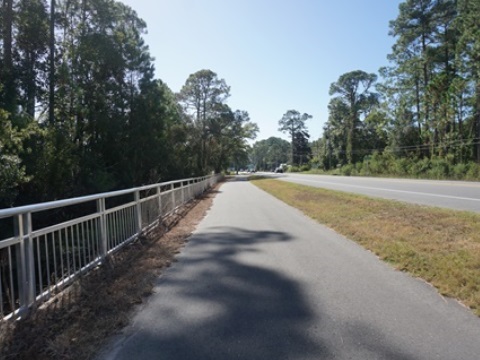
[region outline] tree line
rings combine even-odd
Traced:
[[[113,0],[1,0],[0,13],[0,208],[111,190],[178,178],[200,175],[250,163],[268,171],[286,162],[299,168],[317,167],[326,170],[341,168],[350,173],[386,172],[399,175],[419,175],[430,172],[434,176],[454,175],[480,178],[480,142],[480,0],[407,0],[400,4],[398,17],[390,22],[390,33],[395,39],[388,65],[380,69],[378,74],[357,70],[342,75],[330,87],[329,116],[321,138],[312,142],[304,124],[312,116],[289,109],[279,121],[279,130],[287,134],[291,143],[275,138],[259,141],[250,150],[246,140],[255,138],[258,128],[246,111],[231,109],[227,103],[231,88],[214,71],[204,69],[190,75],[179,93],[173,93],[164,82],[155,78],[153,60],[143,39],[146,25],[130,7]]]
[[[328,106],[328,119],[323,129],[323,137],[309,144],[312,151],[309,165],[324,170],[341,169],[346,173],[366,174],[381,173],[396,175],[467,178],[480,179],[480,21],[480,0],[406,0],[400,4],[398,16],[389,23],[389,34],[396,40],[388,57],[389,65],[380,69],[378,74],[357,70],[342,74],[330,87],[331,99]],[[294,166],[301,165],[298,159],[291,162]]]
[[[449,176],[454,167],[459,176],[470,168],[473,177],[479,177],[477,165],[480,161],[480,26],[478,19],[480,0],[407,0],[400,4],[398,17],[390,22],[388,33],[396,39],[388,58],[390,64],[379,70],[380,82],[377,75],[359,70],[343,74],[330,88],[329,118],[324,128],[324,135],[319,141],[316,161],[321,167],[328,169],[339,166],[360,170],[372,159],[380,165],[378,171],[409,175],[419,175],[422,171],[421,167],[429,168],[440,163],[442,175]]]
[[[255,137],[258,127],[251,122],[246,111],[233,110],[225,103],[231,91],[226,82],[210,70],[201,70],[191,75],[179,93],[173,93],[163,81],[155,79],[153,60],[142,37],[147,27],[134,10],[120,2],[110,0],[2,0],[0,46],[0,208],[100,192],[210,173],[245,160],[247,156],[247,139]]]

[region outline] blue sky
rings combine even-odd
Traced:
[[[329,88],[343,73],[358,70],[377,73],[379,68],[388,64],[387,57],[395,40],[388,35],[389,21],[397,17],[400,0],[166,0],[120,0],[137,11],[138,15],[147,22],[148,33],[144,37],[155,60],[156,77],[163,80],[175,92],[179,91],[189,75],[201,69],[210,69],[231,86],[231,97],[227,100],[231,108],[248,111],[252,120],[258,124],[260,129],[257,140],[274,136],[288,138],[278,131],[278,121],[287,110],[293,109],[310,114],[314,117],[307,122],[312,141],[319,138],[328,116]]]

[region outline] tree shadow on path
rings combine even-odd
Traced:
[[[345,353],[333,339],[332,321],[320,303],[315,304],[314,312],[299,283],[283,274],[281,270],[262,262],[270,247],[294,240],[288,234],[269,231],[247,231],[235,228],[208,228],[209,232],[195,234],[175,265],[159,280],[155,294],[138,314],[114,347],[104,359],[223,359],[333,359],[346,353],[357,358],[412,360],[416,358],[403,352],[384,338],[382,344],[375,344],[382,336],[373,329],[367,335],[361,331],[353,336],[355,346]],[[367,325],[356,323],[356,330]]]
[[[257,252],[259,243],[290,241],[288,234],[275,232],[252,232],[229,228],[215,230],[211,233],[198,234],[193,236],[186,250],[179,258],[179,262],[160,279],[156,294],[141,313],[134,319],[134,323],[108,358],[123,359],[218,359],[285,359],[328,358],[331,354],[326,345],[309,338],[304,329],[310,324],[314,315],[303,298],[301,292],[295,283],[278,272],[257,265],[247,264],[236,257],[241,252]]]

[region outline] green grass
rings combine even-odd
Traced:
[[[290,205],[299,209],[310,217],[343,235],[357,242],[397,268],[410,273],[427,281],[437,288],[442,295],[458,299],[480,316],[480,214],[407,204],[394,201],[370,198],[363,196],[316,188],[269,179],[253,180],[255,185]]]

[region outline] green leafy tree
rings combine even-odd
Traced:
[[[464,53],[459,52],[463,30],[459,25],[458,16],[462,4],[453,0],[438,1],[430,0],[408,0],[400,5],[398,17],[390,23],[390,34],[397,39],[389,58],[394,65],[387,71],[383,71],[387,79],[386,83],[387,95],[390,100],[394,100],[394,121],[405,125],[405,121],[413,116],[413,126],[417,127],[419,136],[414,136],[412,131],[406,139],[404,147],[411,146],[411,140],[416,141],[418,155],[445,156],[449,153],[461,159],[465,154],[465,139],[470,137],[464,126],[465,116],[468,112],[468,90],[470,86],[465,82],[467,70],[464,66],[468,56]],[[397,143],[400,138],[396,130]]]
[[[160,168],[159,171],[161,176],[161,180],[170,180],[196,176],[196,168],[195,153],[189,142],[190,128],[188,118],[177,101],[176,96],[164,82],[158,79],[158,83],[163,114],[164,133],[164,137],[161,144],[156,144],[164,148],[165,152],[162,157],[162,161],[155,160]]]
[[[73,186],[83,192],[104,191],[120,187],[132,186],[134,182],[148,182],[149,170],[143,169],[147,165],[145,159],[138,159],[144,145],[152,148],[151,139],[135,137],[146,133],[143,128],[151,125],[151,137],[158,140],[158,133],[162,127],[162,117],[151,118],[158,115],[161,99],[154,96],[157,91],[150,55],[142,37],[147,27],[131,8],[119,2],[104,0],[74,0],[57,3],[57,26],[64,29],[57,33],[56,50],[57,55],[56,72],[55,122],[51,125],[58,134],[54,148],[64,147],[71,152],[65,156],[65,168],[71,167],[68,173],[74,176]],[[139,164],[132,170],[132,163]],[[153,147],[162,150],[162,145]],[[74,146],[65,146],[68,142]]]
[[[271,171],[281,164],[287,163],[291,152],[290,149],[291,147],[288,141],[277,137],[271,137],[267,139],[255,142],[250,150],[250,160],[257,170]]]
[[[347,164],[347,142],[348,124],[349,112],[348,105],[339,97],[331,99],[328,106],[329,114],[328,120],[324,130],[325,145],[328,149],[326,151],[328,158],[329,169],[332,163]],[[333,158],[333,153],[336,156]]]
[[[427,127],[424,131],[428,131],[430,113],[430,109],[422,99],[425,97],[427,85],[431,76],[430,47],[434,40],[433,30],[435,26],[432,9],[434,4],[433,0],[407,0],[399,5],[399,13],[398,17],[390,22],[390,35],[398,38],[393,48],[393,53],[389,56],[390,60],[397,62],[398,66],[398,75],[405,72],[412,75],[408,78],[413,78],[411,83],[406,82],[406,86],[410,86],[414,88],[415,94],[416,108],[418,121]]]
[[[178,95],[178,100],[182,105],[184,110],[189,116],[192,131],[191,146],[193,146],[198,150],[197,165],[197,170],[199,174],[204,174],[211,170],[208,161],[211,149],[208,146],[210,131],[209,123],[221,117],[225,100],[230,96],[230,88],[223,79],[219,79],[216,73],[210,70],[201,70],[190,75],[183,86]]]
[[[480,13],[480,0],[458,0],[458,16],[456,24],[460,33],[457,51],[457,58],[462,63],[458,67],[462,68],[466,79],[470,79],[470,85],[473,90],[473,95],[470,101],[472,116],[470,130],[468,134],[472,144],[475,150],[474,155],[475,160],[480,164],[480,26],[478,13]],[[462,84],[461,89],[468,88]]]
[[[23,107],[28,115],[33,119],[35,115],[36,104],[43,94],[45,90],[43,84],[45,78],[40,75],[46,71],[46,61],[45,56],[47,52],[48,36],[48,17],[45,0],[20,0],[17,5],[18,9],[17,21],[16,48],[17,64],[19,81],[20,103]]]
[[[334,121],[340,125],[340,129],[345,137],[345,145],[346,161],[350,164],[354,162],[353,151],[358,139],[358,131],[361,126],[363,120],[378,102],[378,94],[370,90],[377,79],[377,75],[358,70],[341,75],[337,81],[330,86],[330,95],[338,95],[331,100],[330,105],[331,116]]]
[[[237,110],[233,113],[233,120],[227,134],[226,141],[228,145],[228,150],[230,162],[234,164],[237,170],[241,167],[239,166],[246,167],[249,159],[249,153],[250,147],[247,141],[255,139],[259,129],[257,124],[250,121],[249,113],[245,111]],[[223,168],[226,168],[227,163],[223,163]]]
[[[1,28],[2,32],[2,57],[0,73],[2,81],[2,86],[0,89],[0,107],[7,111],[8,113],[13,114],[15,113],[18,93],[15,84],[15,72],[13,58],[13,45],[14,41],[13,37],[14,17],[13,0],[3,0],[2,7],[2,24]]]
[[[294,149],[293,156],[293,164],[297,164],[297,165],[301,166],[305,164],[308,164],[311,157],[311,153],[312,153],[309,142],[309,136],[308,132],[304,131],[299,131],[294,134],[292,141],[292,146]]]
[[[116,0],[41,0],[2,0],[0,11],[0,78],[0,191],[2,207],[62,198],[203,174],[225,168],[228,164],[244,162],[249,148],[247,141],[255,138],[258,128],[245,111],[232,111],[225,103],[231,89],[211,70],[202,70],[190,76],[180,94],[176,95],[162,81],[155,79],[151,56],[143,39],[147,24],[131,8]]]
[[[298,158],[296,155],[296,142],[293,140],[300,135],[296,134],[302,134],[302,136],[308,138],[308,134],[305,122],[309,119],[313,117],[306,113],[301,114],[296,110],[288,110],[282,117],[278,122],[279,126],[279,131],[286,133],[290,136],[291,142],[291,149],[290,160],[291,164],[298,164],[295,162]],[[300,148],[298,151],[302,151]]]
[[[31,123],[27,126],[23,128],[19,128],[13,125],[7,112],[0,109],[0,202],[0,208],[9,207],[13,206],[17,200],[20,190],[30,182],[32,177],[27,174],[22,158],[25,153],[30,152],[30,149],[26,145],[28,139],[41,131],[35,123]]]

